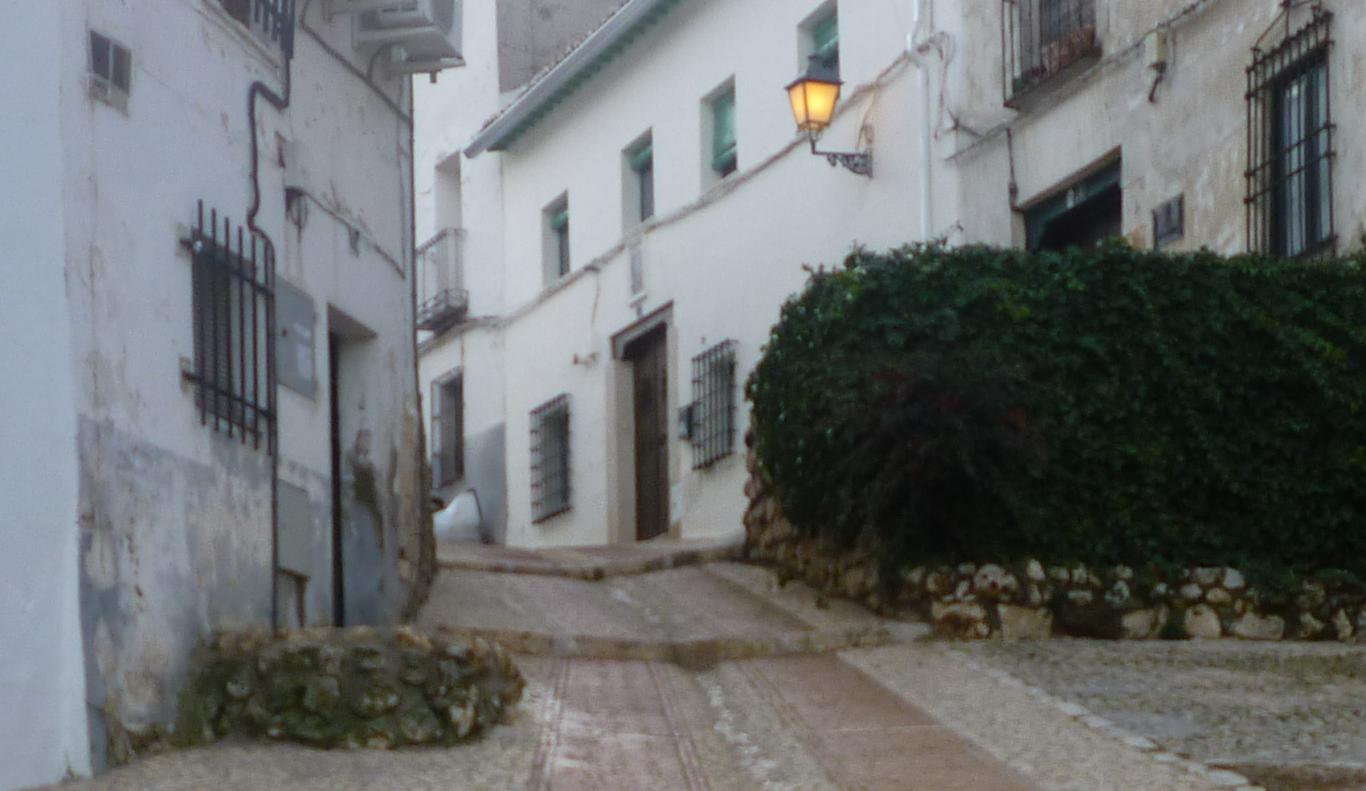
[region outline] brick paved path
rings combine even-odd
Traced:
[[[278,745],[231,745],[149,758],[96,779],[63,787],[64,791],[188,791],[192,789],[280,789],[284,791],[345,791],[353,789],[527,789],[534,791],[715,791],[832,789],[906,791],[1061,789],[1211,789],[1176,765],[1161,764],[955,664],[916,627],[885,623],[850,604],[817,602],[814,593],[795,584],[780,589],[767,571],[733,563],[679,567],[658,547],[650,548],[647,558],[659,571],[642,571],[628,553],[610,552],[619,574],[597,582],[580,572],[590,551],[541,555],[481,550],[481,564],[443,570],[419,625],[501,637],[513,644],[529,683],[526,698],[510,721],[480,742],[451,750],[331,753]]]

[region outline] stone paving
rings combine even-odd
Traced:
[[[925,638],[924,626],[882,622],[856,606],[823,600],[799,585],[780,586],[767,570],[727,562],[674,569],[587,581],[574,574],[444,570],[421,620],[424,627],[543,635],[546,641],[522,640],[528,651],[517,659],[529,682],[524,701],[505,724],[477,743],[451,750],[328,753],[294,747],[233,745],[152,757],[94,780],[63,786],[64,791],[189,791],[193,789],[279,789],[290,791],[369,789],[532,789],[539,791],[822,789],[917,791],[1060,789],[1213,789],[1230,785],[1185,762],[1159,760],[1152,749],[1097,730],[992,674],[972,670],[967,657]],[[641,646],[712,645],[715,653],[692,663],[639,655]],[[852,634],[878,638],[868,643],[835,639]]]
[[[1331,643],[1161,642],[1138,643],[1059,640],[1039,643],[989,643],[957,645],[953,650],[986,666],[1005,671],[1027,683],[1077,703],[1129,730],[1210,765],[1231,767],[1261,779],[1270,788],[1366,788],[1366,646]]]

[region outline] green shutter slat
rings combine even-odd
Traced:
[[[550,220],[550,225],[553,231],[558,231],[568,226],[569,220],[569,214],[568,209],[564,209],[553,215]]]
[[[630,164],[631,169],[638,172],[646,169],[652,166],[653,154],[652,144],[647,144],[631,155]]]
[[[824,58],[838,53],[838,16],[834,14],[812,27],[813,51]]]
[[[736,147],[735,108],[735,96],[733,90],[716,98],[712,104],[714,134],[713,143],[713,157],[715,161],[719,161],[728,156],[733,159]]]

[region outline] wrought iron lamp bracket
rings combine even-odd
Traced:
[[[822,151],[817,148],[815,136],[810,136],[811,151],[815,155],[825,157],[831,167],[842,166],[855,174],[871,178],[873,174],[872,152],[838,152]]]

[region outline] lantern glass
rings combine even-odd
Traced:
[[[793,114],[799,130],[819,135],[830,125],[841,94],[841,82],[803,76],[788,87],[789,96]]]

